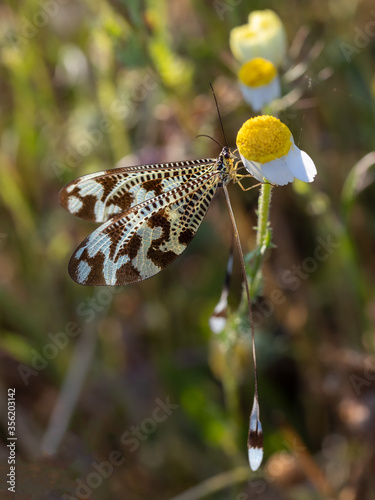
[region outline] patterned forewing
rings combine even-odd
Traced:
[[[185,249],[196,233],[221,182],[218,172],[211,168],[211,172],[201,175],[198,180],[193,180],[137,205],[120,216],[106,222],[81,243],[69,262],[69,273],[76,282],[85,285],[121,285],[141,281],[156,274],[176,259]]]
[[[200,159],[169,163],[142,166],[122,167],[83,176],[73,181],[62,189],[60,196],[61,205],[71,213],[84,219],[97,222],[105,222],[111,218],[116,216],[145,201],[156,197],[162,193],[172,190],[184,183],[197,178],[210,170],[211,166],[215,163],[215,159]]]

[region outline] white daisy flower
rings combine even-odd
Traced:
[[[270,9],[264,10],[254,11],[249,14],[248,24],[236,27],[231,30],[229,44],[234,56],[240,64],[257,57],[262,57],[272,62],[277,66],[281,65],[285,59],[287,48],[287,39],[284,27],[278,15]]]
[[[280,82],[275,65],[271,61],[258,57],[260,58],[255,58],[243,64],[239,71],[238,76],[240,83],[240,87],[245,100],[252,107],[254,111],[259,111],[266,105],[281,95],[281,89]]]
[[[285,185],[291,182],[296,178],[305,182],[312,182],[317,172],[314,162],[305,152],[300,150],[295,144],[289,128],[278,119],[272,116],[262,115],[247,120],[242,126],[237,135],[236,143],[243,163],[248,172],[261,182],[265,179],[272,184],[281,185]]]

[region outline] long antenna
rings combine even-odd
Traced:
[[[212,137],[206,134],[200,134],[195,137],[197,138],[202,137],[206,137],[211,139],[212,140],[221,147],[223,147],[222,144]]]
[[[210,85],[212,92],[213,96],[215,101],[218,114],[221,127],[223,135],[225,142],[225,144],[228,148],[228,144],[224,129],[218,103],[214,90],[213,86],[210,82],[209,85]]]
[[[224,191],[232,225],[239,253],[244,284],[248,305],[248,310],[252,341],[253,366],[254,372],[254,396],[253,405],[250,417],[248,440],[248,451],[250,467],[254,471],[258,470],[263,458],[263,436],[262,427],[259,418],[258,384],[257,373],[256,353],[255,346],[255,335],[252,314],[251,301],[245,265],[244,259],[238,231],[231,204],[228,191],[226,186],[222,186]]]

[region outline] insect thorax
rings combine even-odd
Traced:
[[[219,156],[217,162],[217,168],[220,172],[221,176],[221,186],[227,185],[231,180],[235,180],[236,175],[235,170],[234,162],[235,158],[234,156],[230,151],[228,147],[223,147],[222,151]]]

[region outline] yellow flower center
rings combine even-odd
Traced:
[[[237,135],[236,143],[240,154],[250,161],[258,162],[262,164],[286,155],[289,151],[292,144],[292,135],[288,127],[275,117],[266,115],[262,115],[247,120],[242,126]]]
[[[239,79],[244,85],[252,87],[256,87],[269,84],[276,76],[276,69],[273,63],[263,58],[259,57],[251,60],[242,65],[238,75]]]

